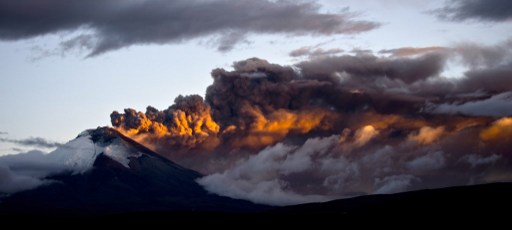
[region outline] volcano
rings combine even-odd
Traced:
[[[258,205],[245,201],[211,194],[194,181],[203,175],[195,171],[184,168],[110,128],[97,128],[99,129],[85,131],[74,140],[50,153],[48,157],[61,157],[63,161],[77,171],[66,171],[44,178],[51,182],[34,189],[13,194],[2,199],[0,207],[0,216],[38,215],[63,216],[84,216],[139,212],[156,212],[160,211],[175,212],[248,212],[264,210],[268,206]]]
[[[45,223],[59,223],[87,219],[117,224],[127,220],[124,224],[135,223],[144,224],[150,221],[164,222],[168,221],[200,224],[217,223],[223,224],[233,219],[250,221],[258,224],[270,222],[291,223],[336,223],[362,217],[393,216],[405,216],[422,214],[446,216],[456,213],[473,216],[499,215],[501,209],[495,207],[509,207],[512,203],[509,195],[512,190],[512,183],[501,183],[455,187],[382,195],[370,195],[319,203],[312,203],[280,207],[275,207],[257,204],[248,201],[230,198],[210,193],[195,181],[203,176],[196,171],[182,167],[111,128],[100,128],[85,131],[75,139],[62,146],[47,156],[67,165],[69,170],[54,174],[44,178],[49,182],[35,188],[4,196],[0,199],[0,220],[18,222],[22,219],[41,220]]]

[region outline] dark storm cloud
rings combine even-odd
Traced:
[[[41,147],[48,148],[52,148],[62,146],[62,143],[50,141],[40,137],[29,137],[31,138],[22,139],[18,139],[0,138],[0,142],[5,142],[12,143],[25,146]]]
[[[453,52],[460,56],[464,64],[474,69],[481,68],[485,68],[494,67],[502,65],[506,65],[512,61],[512,52],[509,51],[512,49],[512,40],[510,39],[495,45],[486,45],[488,46],[472,43],[462,43],[458,44],[453,48],[452,52]]]
[[[303,76],[327,79],[342,83],[344,88],[361,90],[365,92],[394,93],[425,98],[432,97],[451,96],[479,92],[487,93],[494,95],[512,90],[512,51],[512,43],[509,39],[505,41],[494,45],[483,45],[472,43],[460,43],[450,47],[441,47],[437,46],[416,48],[406,47],[378,51],[382,54],[390,54],[390,56],[377,56],[369,52],[359,53],[355,55],[329,56],[315,58],[296,64]],[[446,66],[452,62],[456,62],[467,68],[465,72],[457,78],[447,78],[442,76]]]
[[[298,64],[304,75],[311,76],[331,75],[336,73],[340,74],[345,73],[350,78],[362,83],[365,81],[371,82],[377,78],[385,77],[391,79],[397,79],[407,83],[410,83],[437,75],[443,69],[445,56],[441,54],[434,53],[414,58],[399,58],[395,59],[387,58],[383,58],[371,55],[357,55],[355,56],[349,55],[329,57],[307,61]]]
[[[507,91],[512,90],[512,62],[507,65],[494,67],[494,68],[481,69],[471,70],[465,73],[465,77],[460,82],[460,90],[467,92],[484,91],[494,93],[499,93]]]
[[[64,49],[77,46],[89,50],[91,56],[133,45],[174,43],[190,39],[213,35],[219,35],[219,50],[226,51],[232,48],[234,44],[244,40],[245,36],[251,33],[259,33],[303,35],[310,34],[320,35],[349,34],[364,32],[379,27],[378,23],[353,19],[355,15],[347,10],[337,14],[321,13],[318,5],[313,3],[288,1],[218,0],[212,1],[190,0],[177,0],[173,1],[155,0],[140,1],[134,0],[49,0],[45,1],[33,0],[6,0],[0,2],[0,39],[7,40],[23,39],[66,31],[82,29],[89,31],[63,42]]]
[[[512,116],[512,92],[505,92],[485,99],[479,100],[474,100],[464,103],[449,103],[441,104],[434,109],[433,112],[441,113],[462,114],[470,115],[475,116],[493,116],[497,117]]]
[[[484,21],[499,22],[508,20],[512,19],[512,1],[506,0],[452,0],[448,1],[447,5],[443,8],[435,10],[434,12],[439,18],[457,21],[473,20]]]

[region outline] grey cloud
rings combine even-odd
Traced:
[[[490,96],[503,93],[508,91],[512,91],[512,78],[510,78],[512,71],[512,62],[510,65],[479,69],[472,69],[465,72],[463,76],[455,79],[451,78],[440,77],[428,79],[425,81],[416,82],[406,87],[410,93],[415,91],[416,95],[431,96],[441,98],[447,96],[467,100],[461,103],[466,103],[470,100],[481,100],[470,95],[475,94],[489,95]],[[451,101],[442,99],[436,103],[444,104]]]
[[[9,133],[7,132],[0,131],[0,135],[7,135]]]
[[[225,34],[221,36],[220,37],[217,42],[218,44],[218,51],[222,52],[226,52],[232,50],[236,44],[240,43],[241,42],[248,42],[246,38],[248,37],[245,33],[238,31],[232,31],[230,32]]]
[[[318,189],[323,189],[322,180],[315,180],[315,169],[321,168],[323,163],[317,160],[318,156],[329,154],[333,144],[337,143],[339,137],[335,135],[334,136],[323,138],[313,138],[308,140],[301,146],[295,146],[279,143],[263,150],[244,161],[222,173],[216,173],[199,179],[198,183],[204,186],[210,191],[236,198],[248,199],[254,202],[278,205],[282,205],[302,203],[316,201],[324,201],[334,198],[326,194],[319,195]],[[308,187],[314,190],[308,192],[304,191]],[[325,165],[323,171],[329,171]],[[336,169],[337,173],[341,170]]]
[[[90,50],[94,49],[95,45],[94,41],[95,39],[94,35],[88,34],[81,34],[71,39],[64,41],[63,40],[60,44],[61,50],[63,52],[68,52],[73,49],[77,48],[80,50]]]
[[[356,55],[369,55],[373,54],[373,51],[369,49],[365,49],[355,48],[351,50],[350,49],[350,53],[352,53]]]
[[[43,178],[48,175],[54,172],[62,171],[63,169],[62,162],[55,161],[48,156],[48,154],[38,150],[33,150],[28,152],[16,154],[8,155],[0,157],[0,164],[10,167],[11,172],[22,175],[37,178]]]
[[[490,182],[489,175],[500,171],[508,172],[510,168],[507,154],[510,150],[509,144],[505,146],[475,141],[460,145],[463,140],[478,140],[481,129],[468,127],[462,131],[446,133],[444,138],[436,142],[424,145],[397,139],[384,131],[372,142],[360,148],[347,148],[347,146],[354,146],[357,139],[350,134],[310,138],[299,144],[290,144],[278,143],[244,159],[240,159],[236,165],[221,172],[211,174],[198,180],[201,185],[211,192],[236,198],[245,199],[258,203],[281,205],[318,201],[367,194],[394,193],[411,190]],[[466,155],[468,151],[482,150],[478,153]],[[476,167],[490,165],[494,167]],[[488,155],[489,151],[497,154]]]
[[[0,164],[0,193],[12,193],[30,189],[41,185],[45,183],[44,181],[37,178],[31,177],[29,176],[19,175],[11,171],[12,170],[8,167]]]
[[[89,50],[91,56],[133,45],[176,43],[191,39],[220,34],[219,50],[226,51],[230,49],[247,35],[253,33],[304,35],[325,35],[358,33],[378,28],[378,23],[355,19],[355,14],[346,10],[337,14],[321,13],[317,4],[305,2],[284,1],[220,0],[211,1],[189,0],[178,0],[174,1],[154,0],[143,1],[99,0],[84,1],[78,0],[50,0],[43,3],[36,0],[24,1],[9,0],[0,2],[0,39],[7,40],[23,39],[66,31],[72,31],[83,29],[88,32],[65,41],[61,44],[63,48],[78,47]]]
[[[493,154],[489,156],[481,156],[474,154],[469,154],[460,159],[464,161],[465,161],[471,165],[471,167],[475,167],[483,165],[492,164],[502,158],[502,156],[500,155]]]
[[[364,194],[401,192],[411,189],[417,189],[435,187],[443,185],[444,180],[438,180],[447,172],[457,175],[451,182],[456,183],[463,183],[474,173],[467,170],[455,171],[447,165],[457,164],[451,159],[446,159],[442,151],[432,151],[432,146],[424,146],[403,144],[394,146],[374,144],[364,148],[346,149],[346,145],[355,145],[356,139],[346,140],[341,135],[334,135],[323,138],[310,138],[300,145],[292,145],[280,143],[269,147],[250,157],[239,161],[237,165],[219,173],[214,173],[199,179],[198,183],[204,186],[209,191],[235,198],[246,199],[259,203],[282,205],[318,201]],[[428,179],[433,176],[433,180]],[[422,152],[431,152],[426,154]]]
[[[381,58],[371,55],[364,55],[352,56],[348,55],[315,59],[297,64],[304,74],[309,76],[322,75],[330,75],[336,73],[347,73],[356,81],[361,81],[362,85],[369,84],[377,78],[381,78],[398,79],[406,83],[410,83],[437,75],[443,69],[445,56],[441,54],[429,54],[414,58]]]
[[[80,135],[80,136],[64,145],[60,146],[55,150],[49,153],[45,153],[41,151],[35,150],[23,153],[0,156],[0,192],[8,193],[12,193],[34,188],[40,185],[53,182],[47,177],[65,172],[75,174],[83,173],[92,168],[96,156],[101,151],[91,140],[89,135]]]
[[[44,153],[40,151],[35,150],[23,153],[13,155],[9,155],[0,157],[0,193],[13,193],[34,188],[43,184],[51,182],[44,179],[48,172],[53,172],[59,168],[49,162],[45,161]]]
[[[446,6],[442,8],[433,11],[439,18],[444,19],[456,21],[474,20],[481,21],[499,22],[506,21],[512,19],[512,2],[508,0],[450,0]]]
[[[512,92],[505,92],[485,99],[479,100],[475,100],[463,103],[448,103],[437,105],[430,110],[435,113],[463,114],[467,115],[478,116],[493,116],[497,117],[512,116]]]
[[[11,150],[19,153],[20,152],[26,151],[24,149],[13,147],[15,148],[11,148]]]
[[[344,52],[344,50],[338,48],[324,49],[315,47],[311,47],[307,46],[308,47],[302,47],[291,51],[289,54],[292,57],[296,57],[307,56],[311,58],[326,56],[337,54]]]
[[[12,143],[25,146],[41,147],[48,148],[52,148],[62,146],[63,144],[58,142],[50,141],[40,137],[29,137],[31,138],[22,139],[18,139],[0,138],[0,142],[5,142]]]
[[[302,47],[291,51],[289,54],[291,57],[308,56],[311,51],[311,47]]]
[[[285,175],[289,175],[293,172],[303,172],[311,169],[310,152],[305,152],[294,155],[287,156],[289,152],[294,152],[297,147],[280,144],[268,148],[255,155],[238,165],[222,173],[216,173],[199,179],[198,183],[204,186],[207,190],[235,198],[247,199],[257,203],[263,203],[277,205],[284,205],[302,203],[314,201],[324,201],[329,200],[329,197],[322,195],[315,195],[299,194],[289,187],[291,180],[284,179]],[[308,148],[303,146],[301,148]]]
[[[400,174],[402,175],[394,175],[385,177],[381,179],[377,178],[374,184],[378,187],[375,193],[378,194],[396,193],[397,192],[404,191],[411,186],[413,182],[418,181],[419,179],[412,175]]]
[[[442,152],[438,151],[436,152],[430,153],[412,160],[406,163],[407,168],[408,168],[413,171],[424,172],[441,169],[441,168],[445,166],[445,158]]]
[[[458,86],[458,90],[464,93],[482,91],[495,94],[504,92],[508,91],[512,91],[512,78],[509,76],[512,76],[512,61],[510,64],[493,67],[492,68],[476,69],[470,70],[466,72],[464,78],[460,79]]]
[[[380,51],[381,54],[392,54],[388,56],[377,56],[367,52],[354,55],[330,56],[310,59],[296,64],[303,76],[341,83],[343,88],[370,93],[378,93],[382,95],[386,93],[408,95],[409,99],[427,100],[449,96],[453,96],[477,92],[482,92],[491,96],[512,90],[512,51],[512,43],[509,39],[494,45],[482,45],[471,43],[463,43],[457,44],[452,47],[432,47],[416,48],[406,47]],[[445,67],[455,62],[464,64],[467,69],[459,78],[447,78],[442,76]]]
[[[451,50],[462,59],[462,63],[472,68],[485,68],[494,67],[506,64],[512,61],[512,54],[510,51],[512,48],[512,41],[510,39],[495,45],[488,46],[472,43],[459,43]]]

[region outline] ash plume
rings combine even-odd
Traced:
[[[212,192],[262,203],[283,205],[376,193],[387,193],[417,189],[470,184],[512,179],[511,160],[512,115],[507,108],[512,106],[510,95],[512,91],[510,53],[499,51],[499,55],[490,54],[500,49],[490,47],[460,45],[452,48],[430,48],[422,50],[398,49],[389,52],[399,54],[387,56],[376,56],[368,53],[351,55],[313,57],[294,66],[283,66],[256,58],[235,62],[232,70],[214,69],[211,73],[213,84],[208,87],[204,98],[198,95],[178,96],[172,106],[162,111],[149,106],[145,113],[129,109],[111,114],[112,125],[121,132],[184,166],[193,168],[207,175],[197,181]],[[452,59],[460,60],[468,69],[461,77],[448,79],[443,72]],[[509,46],[506,42],[495,47]]]

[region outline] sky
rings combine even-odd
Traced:
[[[115,22],[109,25],[88,21],[87,14],[97,14],[98,18],[113,14],[117,1],[108,1],[104,4],[86,3],[79,7],[65,6],[57,0],[47,1],[27,7],[32,1],[7,1],[0,2],[3,15],[0,19],[0,94],[0,137],[9,140],[23,140],[34,137],[41,137],[50,142],[62,143],[74,138],[80,131],[110,124],[109,112],[130,107],[143,111],[148,104],[163,110],[179,95],[199,94],[204,95],[206,87],[212,83],[211,70],[217,68],[230,69],[233,62],[253,57],[261,58],[273,63],[292,65],[307,58],[303,56],[289,56],[291,51],[305,47],[327,50],[343,50],[345,54],[355,50],[371,50],[375,52],[403,47],[419,47],[450,46],[462,43],[472,43],[491,45],[506,41],[511,35],[510,12],[498,12],[495,16],[469,8],[455,7],[458,1],[406,1],[402,0],[304,1],[308,12],[303,15],[299,12],[281,13],[279,8],[266,1],[195,1],[199,6],[174,19],[164,17],[150,20],[178,21],[177,26],[163,23],[149,32],[154,34],[144,37],[145,30],[135,34],[123,30],[132,25],[137,28],[137,18],[144,25],[143,12],[152,10],[151,5],[162,5],[162,12],[179,10],[187,5],[186,1],[175,1],[176,4],[165,1],[149,1],[146,7],[134,7],[124,14],[120,14],[119,19],[127,22]],[[307,18],[311,15],[343,15],[337,19],[349,20],[347,28],[336,28],[322,23],[323,18],[311,16],[321,24],[304,25],[292,22],[301,18]],[[15,153],[43,146],[15,144],[11,141],[2,141],[0,145],[0,154]],[[245,16],[244,9],[252,12],[256,22],[264,15],[270,20],[252,24],[236,18]],[[444,74],[456,78],[464,70],[463,66],[455,65]],[[203,20],[209,17],[220,19],[214,24],[201,26],[186,23]],[[304,7],[294,1],[285,2],[280,8],[285,12],[287,6]],[[62,16],[58,21],[46,20],[53,10]],[[125,35],[131,38],[116,44],[114,36]],[[270,13],[259,15],[257,10],[251,11],[249,7],[260,7]],[[284,17],[285,23],[279,26],[275,18]],[[495,0],[488,4],[509,4],[508,2]],[[94,47],[92,43],[95,38],[104,43]],[[123,5],[137,4],[145,1],[128,1]],[[127,20],[128,14],[134,14],[134,21]],[[220,18],[223,9],[230,13]],[[479,1],[467,1],[477,6]],[[43,22],[37,25],[37,16]],[[164,32],[169,27],[172,34]],[[39,16],[32,10],[42,12]],[[185,21],[180,28],[180,20]],[[10,8],[17,9],[6,13]]]
[[[0,107],[0,192],[17,192],[51,182],[46,177],[69,168],[68,158],[88,156],[83,150],[96,156],[97,145],[110,152],[109,143],[94,143],[88,135],[107,132],[101,129],[88,133],[82,130],[108,126],[184,167],[196,170],[204,176],[196,181],[210,192],[264,204],[285,205],[370,194],[391,193],[430,188],[498,182],[512,180],[512,2],[505,0],[374,1],[370,0],[347,1],[195,0],[24,0],[2,0],[0,4]],[[92,158],[88,157],[88,163],[76,173],[91,170]],[[129,167],[129,162],[121,161],[123,167]]]

